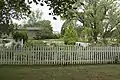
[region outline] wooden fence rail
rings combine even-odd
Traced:
[[[111,63],[119,63],[120,59],[120,47],[85,47],[87,48],[76,46],[33,46],[35,47],[31,47],[15,48],[0,48],[0,65],[6,64],[9,65],[56,65],[75,64],[96,64]]]

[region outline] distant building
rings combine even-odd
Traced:
[[[41,27],[25,27],[27,28],[23,27],[17,27],[19,28],[15,28],[14,31],[18,31],[23,32],[21,31],[26,32],[27,32],[27,34],[29,39],[34,39],[32,38],[36,37],[37,32],[39,32],[40,28]],[[12,38],[12,34],[9,35],[9,36],[5,34],[6,35],[3,34],[2,36],[9,38]],[[60,32],[58,31],[53,31],[53,34],[60,34]]]
[[[29,39],[33,39],[33,37],[35,37],[37,33],[40,29],[39,27],[28,27],[26,28],[19,28],[15,30],[18,31],[22,31],[20,32],[25,31],[26,31]]]
[[[37,33],[40,29],[39,27],[29,27],[23,28],[19,27],[21,28],[14,29],[14,31],[18,31],[23,32],[21,31],[26,32],[27,32],[28,37],[29,39],[33,39],[33,37],[35,37]],[[2,34],[2,39],[4,37],[8,38],[12,38],[12,34],[8,35],[4,34]]]

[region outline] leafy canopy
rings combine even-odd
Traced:
[[[24,16],[28,15],[30,12],[30,6],[25,3],[25,0],[0,0],[0,33],[5,33],[10,34],[8,33],[12,30],[11,29],[13,29],[12,23],[13,25],[12,20],[13,19],[19,19],[17,20],[24,18]],[[12,25],[12,28],[11,27]]]

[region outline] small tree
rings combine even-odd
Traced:
[[[15,41],[21,40],[20,41],[23,39],[23,45],[26,41],[27,43],[28,37],[26,32],[16,32],[14,33],[13,34],[13,39],[15,39]]]
[[[77,40],[78,40],[78,36],[76,30],[71,26],[70,26],[65,29],[65,33],[63,39],[64,37],[64,43],[68,45],[74,45]]]

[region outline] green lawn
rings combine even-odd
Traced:
[[[25,66],[20,67],[14,66],[15,67],[11,66],[7,67],[4,66],[0,67],[0,80],[120,80],[120,65],[84,65],[82,66],[72,66],[56,67],[58,66],[50,67],[43,67],[35,66],[29,67]]]

